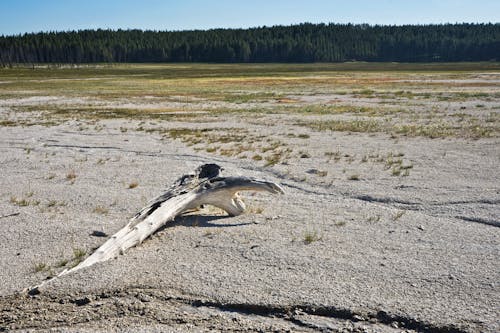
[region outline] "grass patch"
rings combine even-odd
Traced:
[[[304,237],[303,239],[305,244],[310,244],[317,241],[321,240],[322,238],[323,237],[319,236],[318,232],[314,230],[315,231],[309,231],[305,232]]]
[[[15,205],[20,207],[33,206],[37,206],[41,203],[40,202],[39,200],[34,200],[26,199],[32,197],[33,193],[31,192],[29,193],[27,193],[26,196],[28,198],[18,198],[15,196],[11,196],[9,200],[9,202]]]
[[[382,126],[376,121],[368,120],[370,121],[362,120],[329,120],[325,121],[319,121],[309,122],[301,121],[295,124],[297,125],[310,127],[315,130],[322,131],[326,131],[353,132],[378,132],[382,131]]]
[[[136,181],[132,181],[132,182],[128,184],[127,188],[129,189],[133,189],[137,187],[140,184]]]
[[[76,263],[77,264],[81,262],[86,255],[87,253],[84,249],[78,248],[74,248],[73,251],[73,259]]]
[[[77,177],[77,176],[74,170],[70,170],[66,175],[66,180],[71,181],[69,182],[74,182]]]
[[[109,213],[109,211],[106,207],[100,206],[96,206],[93,211],[93,212],[98,214],[105,215]]]
[[[406,212],[407,211],[402,210],[400,211],[399,211],[395,214],[394,214],[392,218],[394,222],[395,221],[396,221],[400,219]]]
[[[34,270],[36,272],[42,272],[47,271],[51,268],[45,263],[37,263],[36,265],[35,263]]]

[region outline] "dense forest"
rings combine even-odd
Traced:
[[[389,61],[402,62],[500,61],[500,23],[490,24],[459,24],[380,26],[344,24],[312,24],[306,23],[301,25],[263,27],[247,29],[224,29],[181,31],[103,30],[87,30],[60,32],[45,32],[11,36],[0,36],[0,66],[9,66],[16,63],[84,63],[109,62],[297,62]]]

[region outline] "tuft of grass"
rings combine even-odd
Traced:
[[[77,176],[74,170],[70,170],[67,174],[66,176],[66,180],[73,182],[76,178]]]
[[[396,167],[393,167],[391,172],[393,176],[400,176],[401,174],[401,168],[398,166],[394,166]]]
[[[317,176],[322,177],[326,177],[328,175],[328,171],[319,170],[316,174]]]
[[[259,206],[250,206],[252,207],[248,207],[246,211],[248,212],[246,213],[257,214],[262,214],[264,210],[265,209]]]
[[[313,242],[321,240],[321,238],[316,230],[312,231],[307,231],[304,235],[304,242],[305,244],[309,244]]]
[[[73,250],[74,260],[78,263],[82,261],[86,254],[86,251],[84,249],[78,248],[74,248]]]
[[[37,272],[41,272],[45,271],[49,269],[49,266],[45,263],[37,263],[34,267],[34,271]]]
[[[399,211],[392,217],[393,221],[396,221],[402,217],[406,212],[405,210],[400,210],[402,211]]]
[[[109,211],[108,209],[102,206],[96,206],[93,211],[95,213],[104,215],[108,213]]]
[[[276,153],[266,157],[265,159],[266,161],[265,166],[272,166],[276,164],[280,161],[281,157],[281,155],[280,153]]]
[[[67,265],[69,261],[70,260],[65,259],[63,259],[59,261],[56,265],[58,267],[63,267]]]
[[[13,196],[11,196],[10,201],[13,204],[22,207],[28,206],[30,204],[28,200],[24,199],[18,199],[17,197]]]
[[[129,182],[128,189],[133,189],[135,188],[140,184],[136,181],[132,181],[130,184]]]

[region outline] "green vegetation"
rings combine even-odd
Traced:
[[[307,244],[321,240],[322,238],[315,229],[314,231],[309,231],[305,232],[304,237],[304,243]]]
[[[74,260],[78,263],[82,261],[86,254],[86,251],[82,249],[78,248],[74,248],[73,251],[74,256],[73,260]]]
[[[228,63],[241,62],[339,62],[356,60],[361,61],[416,62],[443,61],[486,61],[499,58],[500,24],[464,24],[384,26],[342,24],[314,24],[306,23],[301,25],[265,27],[246,29],[216,29],[204,31],[182,31],[178,32],[129,30],[90,30],[28,34],[16,36],[0,36],[0,65],[9,66],[15,63],[66,63],[71,64],[113,62],[224,62]]]
[[[298,158],[317,158],[307,148],[316,138],[341,132],[356,135],[386,135],[395,140],[406,137],[481,139],[500,137],[499,90],[489,74],[500,72],[500,62],[470,63],[358,63],[273,64],[97,64],[91,65],[0,68],[0,99],[9,111],[0,115],[0,126],[55,126],[69,120],[79,122],[78,129],[84,131],[91,129],[102,131],[105,119],[133,119],[133,125],[119,128],[120,133],[139,131],[161,136],[165,140],[179,140],[200,152],[244,159],[253,159],[257,163],[271,167]],[[238,125],[225,128],[209,125],[220,120],[229,117],[269,128],[261,134]],[[409,175],[411,167],[407,162],[392,165],[387,170],[397,176]],[[345,157],[337,151],[324,152],[328,161],[354,163],[354,156]],[[368,163],[384,157],[357,156],[357,161]],[[38,153],[37,149],[25,146],[26,158],[31,158]],[[76,171],[69,171],[65,178],[71,184],[77,180]],[[288,128],[283,133],[279,128],[279,122]],[[106,158],[95,161],[99,165],[107,163]]]
[[[33,193],[31,192],[26,194],[26,198],[18,198],[15,196],[11,196],[10,199],[10,203],[20,207],[33,206],[37,206],[41,203],[40,202],[39,200],[28,199],[32,197]]]
[[[34,270],[36,272],[41,272],[49,270],[50,267],[45,263],[37,263],[36,265],[35,263]]]

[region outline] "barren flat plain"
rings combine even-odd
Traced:
[[[500,65],[496,63],[422,64],[380,64],[348,63],[291,65],[277,64],[175,64],[52,66],[0,69],[0,331],[41,332],[289,331],[294,332],[500,332],[500,284]],[[279,183],[285,195],[242,192],[248,210],[242,216],[228,217],[220,210],[209,206],[177,218],[138,246],[113,259],[48,282],[38,295],[28,296],[25,290],[80,262],[123,226],[140,209],[180,177],[204,163],[218,163],[226,176],[244,175]]]

